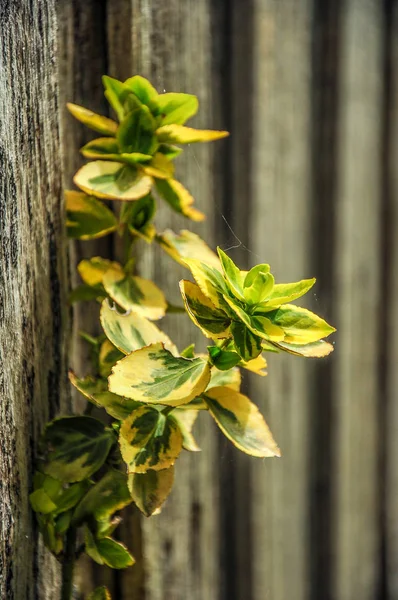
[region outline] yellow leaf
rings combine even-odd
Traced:
[[[150,163],[142,167],[143,172],[150,176],[157,178],[164,179],[168,179],[173,177],[174,171],[174,166],[171,161],[166,158],[163,154],[157,153],[153,158]]]
[[[93,257],[90,259],[85,259],[80,262],[77,269],[83,281],[90,286],[94,286],[102,283],[103,277],[109,268],[120,269],[121,267],[118,263],[99,257]]]
[[[169,124],[158,128],[156,132],[159,142],[166,143],[188,144],[198,142],[208,142],[213,141],[227,137],[230,134],[226,131],[204,130],[195,129],[176,124]]]
[[[97,114],[85,108],[75,104],[67,103],[67,107],[70,113],[78,120],[91,129],[105,135],[113,136],[116,132],[118,127],[116,122],[106,117]]]
[[[242,361],[240,364],[242,367],[256,374],[261,376],[265,376],[268,374],[266,370],[267,366],[267,363],[264,357],[260,354],[259,356],[254,359],[247,362]]]
[[[155,182],[157,190],[164,200],[177,212],[194,221],[202,221],[206,218],[204,214],[192,206],[195,200],[185,187],[178,181],[174,179],[156,179]]]
[[[175,408],[170,415],[170,418],[176,421],[182,434],[183,438],[183,448],[189,451],[193,452],[197,452],[201,450],[196,441],[192,433],[192,429],[198,416],[199,412],[198,410],[187,410]]]
[[[229,329],[232,320],[222,311],[216,308],[212,302],[203,294],[199,286],[189,281],[182,280],[180,283],[180,288],[183,300],[188,314],[197,327],[198,326],[206,337],[213,339],[222,339],[230,336]]]

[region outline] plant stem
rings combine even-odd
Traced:
[[[66,537],[65,550],[62,566],[62,587],[61,600],[71,600],[73,597],[73,578],[75,558],[76,542],[76,538],[77,532],[76,528],[72,527],[67,531]]]

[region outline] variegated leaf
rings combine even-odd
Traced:
[[[231,327],[231,333],[233,337],[235,349],[244,361],[247,362],[256,358],[261,353],[262,349],[261,342],[262,342],[261,338],[255,335],[248,329],[244,323],[233,321]]]
[[[112,366],[119,360],[123,357],[123,353],[108,340],[105,340],[101,345],[99,355],[99,372],[102,377],[107,378],[110,374]]]
[[[213,303],[203,294],[199,286],[183,279],[180,283],[180,289],[185,306],[188,314],[197,327],[199,327],[206,337],[213,339],[221,339],[230,336],[229,329],[231,322],[230,318],[221,310],[215,307]]]
[[[162,121],[162,125],[175,124],[183,124],[190,118],[195,115],[198,109],[198,100],[196,96],[188,94],[171,92],[169,93],[160,94],[157,99],[159,111],[163,116]]]
[[[113,199],[127,201],[136,200],[148,194],[152,187],[153,181],[151,177],[145,174],[140,170],[132,166],[117,162],[96,160],[88,163],[79,169],[75,175],[73,181],[82,191],[100,198]]]
[[[267,363],[264,357],[261,354],[254,359],[247,362],[243,361],[240,364],[241,367],[246,369],[258,375],[263,376],[267,375],[266,367],[267,369]]]
[[[123,459],[127,465],[128,473],[145,473],[150,469],[158,471],[172,466],[182,450],[183,436],[175,421],[154,408],[148,406],[144,406],[132,412],[132,413],[121,425],[119,437],[119,445]]]
[[[174,406],[185,404],[203,392],[210,380],[210,369],[208,363],[201,358],[189,359],[173,356],[160,342],[135,351],[124,358],[115,365],[109,378],[109,389],[116,393],[145,403],[164,404]]]
[[[118,305],[126,310],[131,310],[151,320],[156,320],[161,318],[165,315],[167,304],[163,293],[152,281],[141,278],[142,277],[128,275],[120,268],[112,268],[107,271],[103,278],[103,284],[105,289],[108,294]]]
[[[289,303],[299,298],[308,292],[312,288],[317,279],[313,278],[311,279],[303,280],[298,282],[286,284],[275,284],[270,295],[267,300],[258,306],[257,311],[262,313],[266,310],[272,309],[283,304]]]
[[[109,118],[99,115],[85,108],[75,104],[67,103],[67,107],[70,113],[78,120],[91,129],[104,135],[113,136],[116,134],[117,128],[117,123]]]
[[[220,262],[217,256],[204,241],[196,234],[187,230],[182,230],[178,235],[169,229],[157,236],[157,240],[165,251],[176,261],[186,267],[185,259],[196,259],[208,264],[216,269],[221,270]]]
[[[140,511],[147,517],[159,513],[164,502],[167,498],[171,491],[174,480],[174,467],[172,466],[167,469],[156,471],[151,469],[146,472],[141,474],[137,473],[130,473],[128,483],[131,496]]]
[[[69,238],[87,240],[103,237],[116,230],[118,225],[114,214],[105,204],[98,199],[81,192],[67,190],[65,193],[66,203],[67,223],[67,230]]]
[[[192,429],[198,416],[199,412],[198,410],[186,410],[177,408],[172,411],[169,418],[175,420],[182,434],[183,440],[183,448],[188,451],[197,452],[201,450],[196,441],[192,433]]]
[[[283,340],[271,340],[276,342],[283,341],[289,344],[295,344],[304,345],[318,341],[334,332],[336,330],[319,316],[306,309],[289,304],[281,305],[278,309],[266,313],[267,319],[271,319],[272,323],[283,330],[284,336]]]
[[[314,358],[319,358],[328,356],[333,350],[333,345],[323,340],[319,340],[305,345],[291,344],[285,342],[281,342],[275,343],[275,346],[282,351],[284,351],[294,355],[299,356]]]
[[[228,387],[239,392],[241,384],[241,374],[239,368],[233,368],[227,371],[221,371],[214,367],[211,370],[211,378],[209,384],[207,388],[208,390],[214,387],[220,387],[218,386]]]
[[[211,266],[196,259],[184,259],[184,263],[190,270],[192,275],[202,292],[212,303],[217,309],[223,309],[228,306],[222,296],[229,293],[222,275],[218,269]]]
[[[267,316],[258,314],[252,315],[247,312],[240,306],[239,301],[226,296],[223,296],[224,300],[229,306],[235,314],[253,334],[261,338],[268,339],[272,341],[279,341],[284,339],[284,332],[282,328],[277,325]]]
[[[194,207],[193,208],[194,198],[180,182],[174,179],[156,179],[155,182],[158,193],[171,207],[175,211],[194,221],[202,221],[205,219],[205,215]]]
[[[133,351],[157,342],[162,342],[166,348],[174,355],[178,354],[177,348],[171,341],[168,336],[140,314],[132,312],[125,314],[119,313],[117,309],[110,307],[109,302],[106,300],[102,303],[100,315],[101,324],[108,339],[124,354],[128,354]]]
[[[91,257],[93,258],[81,260],[77,267],[79,274],[83,281],[90,286],[95,286],[102,283],[103,278],[108,269],[113,268],[117,269],[121,268],[119,263],[113,262],[107,259],[104,259],[100,257]]]
[[[160,153],[157,153],[152,159],[150,163],[143,165],[143,171],[149,176],[161,179],[169,179],[173,177],[174,173],[174,165],[167,157]]]
[[[221,387],[215,387],[206,392],[205,399],[211,414],[224,434],[232,441],[234,445],[244,452],[253,456],[262,457],[266,457],[281,456],[280,451],[266,423],[258,409],[246,396],[229,388]]]

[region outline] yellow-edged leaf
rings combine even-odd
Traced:
[[[163,125],[172,124],[183,124],[190,118],[195,115],[198,109],[198,100],[196,96],[183,93],[170,93],[160,94],[157,99],[159,111],[163,115],[162,122]]]
[[[282,304],[289,303],[299,298],[308,292],[312,288],[317,279],[313,278],[311,279],[303,280],[298,282],[283,284],[276,284],[274,285],[271,293],[266,301],[258,306],[258,312],[259,312],[273,308]]]
[[[146,403],[164,404],[174,406],[187,403],[204,391],[210,380],[210,369],[208,363],[202,358],[189,359],[173,356],[160,342],[133,352],[121,360],[113,367],[111,376],[109,378],[109,389],[114,393]]]
[[[149,470],[144,474],[133,473],[129,474],[128,484],[131,496],[133,500],[141,512],[147,517],[160,512],[161,508],[171,491],[174,480],[174,467],[172,466],[167,469],[159,470],[161,471]]]
[[[162,342],[166,348],[174,355],[178,354],[177,349],[166,334],[140,314],[133,312],[126,314],[120,314],[117,309],[110,306],[107,300],[102,303],[100,317],[101,324],[106,335],[112,344],[125,354],[157,342]]]
[[[223,298],[223,295],[228,293],[228,291],[222,275],[218,269],[211,266],[196,259],[190,259],[184,259],[185,264],[190,270],[192,275],[202,292],[212,303],[216,308],[221,309],[227,306]]]
[[[267,424],[256,406],[244,395],[226,387],[215,387],[206,392],[205,399],[211,414],[224,434],[232,441],[234,445],[244,452],[253,456],[266,457],[281,456],[280,451]]]
[[[279,342],[274,344],[277,348],[281,350],[297,356],[300,356],[312,358],[320,358],[328,356],[334,349],[333,345],[323,340],[319,340],[305,345],[291,344],[284,342]]]
[[[149,164],[143,165],[142,170],[148,175],[156,178],[165,179],[169,179],[173,177],[174,173],[174,165],[167,157],[160,153],[156,153]]]
[[[182,434],[183,440],[183,448],[188,451],[197,452],[201,450],[196,441],[192,433],[192,430],[198,415],[200,411],[196,410],[187,410],[175,408],[170,415],[169,419],[170,418],[175,420]]]
[[[119,444],[122,456],[127,466],[129,473],[144,473],[151,469],[156,471],[168,468],[174,464],[182,449],[183,438],[180,430],[176,422],[159,411],[149,406],[144,406],[134,411],[121,425],[119,437]]]
[[[131,310],[151,320],[156,320],[161,318],[165,315],[167,304],[163,293],[152,281],[141,278],[142,277],[128,275],[120,268],[112,268],[107,271],[103,278],[103,284],[106,291],[111,298],[120,306],[126,310]]]
[[[289,304],[284,304],[277,309],[266,313],[267,318],[271,320],[273,324],[282,329],[284,333],[283,340],[274,339],[271,341],[283,341],[289,344],[294,344],[305,345],[319,340],[333,333],[335,329],[319,316],[309,310]],[[252,318],[258,318],[257,315]]]
[[[223,296],[224,300],[229,306],[235,314],[245,325],[252,333],[261,338],[268,339],[272,341],[278,341],[283,340],[285,335],[283,329],[269,318],[269,313],[266,313],[267,316],[259,315],[251,315],[241,308],[237,301],[227,296]]]
[[[102,202],[96,198],[77,191],[67,190],[65,193],[66,202],[67,228],[68,236],[75,239],[89,240],[102,237],[116,230],[118,225],[116,218],[112,211]]]
[[[162,197],[171,207],[175,211],[194,221],[202,221],[206,218],[204,214],[192,206],[195,200],[185,187],[178,181],[174,179],[156,179],[155,182],[157,191]]]
[[[97,114],[81,106],[71,103],[67,103],[67,107],[70,113],[78,120],[91,129],[104,135],[113,136],[115,135],[118,126],[116,122],[106,117]]]
[[[240,364],[240,366],[256,374],[261,376],[265,376],[268,374],[266,370],[267,366],[267,362],[261,354],[254,359],[247,362],[243,361]]]
[[[210,389],[214,387],[220,387],[218,386],[228,387],[239,392],[241,384],[241,374],[239,368],[235,367],[227,371],[222,371],[217,369],[214,366],[211,370],[211,378],[207,389]]]
[[[227,137],[230,134],[226,131],[206,130],[195,129],[177,124],[167,124],[169,125],[164,125],[156,130],[156,134],[160,143],[185,144],[200,142],[208,142],[213,141]]]
[[[110,375],[112,366],[119,360],[123,357],[123,353],[108,340],[105,340],[101,345],[99,355],[99,372],[102,377],[106,378]]]
[[[172,230],[167,230],[157,236],[157,240],[165,251],[175,260],[186,267],[185,259],[196,259],[217,269],[221,270],[220,262],[218,257],[202,239],[196,234],[187,230],[183,230],[177,235]]]
[[[230,336],[229,329],[232,320],[221,310],[216,308],[212,302],[204,295],[198,285],[188,281],[182,280],[179,285],[183,300],[188,314],[197,327],[199,327],[206,337],[213,339],[221,339]]]
[[[117,162],[105,161],[97,160],[86,164],[76,173],[73,180],[76,185],[85,192],[100,198],[113,199],[127,201],[132,200],[136,200],[148,194],[152,187],[153,182],[152,178],[133,166]]]

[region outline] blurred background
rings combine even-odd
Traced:
[[[147,77],[159,91],[182,91],[198,95],[201,109],[192,126],[228,129],[232,137],[214,144],[190,147],[177,162],[177,173],[208,217],[205,224],[193,225],[162,208],[157,217],[157,229],[193,229],[214,246],[218,244],[243,268],[267,261],[280,282],[317,276],[317,283],[306,304],[337,327],[333,356],[317,361],[270,355],[267,379],[244,378],[245,391],[259,405],[283,452],[282,460],[259,460],[239,454],[205,418],[196,431],[203,453],[178,459],[177,484],[161,515],[148,519],[126,515],[121,536],[139,559],[136,567],[124,573],[97,572],[89,563],[81,567],[81,586],[91,589],[93,580],[106,582],[118,600],[398,600],[398,318],[395,306],[398,290],[398,2],[392,0],[67,0],[58,3],[58,71],[61,107],[69,100],[104,114],[107,109],[101,83],[102,73],[121,79],[137,74]],[[179,302],[177,280],[187,274],[167,256],[143,244],[138,248],[139,273],[155,279],[175,304]],[[81,162],[76,149],[88,141],[87,132],[61,109],[61,133],[65,187]],[[182,347],[195,339],[201,348],[202,337],[183,316],[170,318],[164,325]],[[117,242],[76,245],[74,260],[96,253],[118,257]],[[89,307],[74,312],[74,331],[97,321]],[[85,351],[76,340],[72,362],[78,374],[85,374]]]
[[[122,79],[137,73],[149,78],[159,91],[184,91],[198,95],[201,107],[193,126],[229,129],[231,138],[205,147],[192,146],[177,163],[179,175],[208,216],[206,224],[194,226],[162,209],[157,218],[157,228],[193,228],[212,245],[222,245],[242,268],[268,261],[280,282],[316,276],[317,284],[308,305],[337,327],[334,355],[319,362],[271,354],[267,379],[245,379],[245,389],[262,410],[282,450],[282,460],[259,460],[242,455],[220,437],[208,420],[199,425],[197,436],[204,452],[179,459],[176,488],[161,515],[147,520],[135,516],[125,521],[123,537],[142,561],[128,573],[104,574],[117,598],[158,600],[369,600],[398,598],[398,414],[397,395],[398,323],[393,304],[398,292],[397,196],[398,120],[398,4],[392,0],[298,0],[116,0],[59,3],[59,69],[63,98],[101,112],[106,110],[100,78],[103,73]],[[185,273],[156,249],[139,247],[139,272],[163,285],[171,301],[178,302],[177,280]],[[79,163],[76,149],[87,140],[87,133],[64,112],[63,136],[66,185]],[[173,317],[163,328],[178,332],[180,345],[202,339],[184,317]],[[84,350],[76,346],[73,362],[81,374]],[[96,243],[99,254],[117,255],[118,249]],[[86,244],[77,249],[77,258],[94,250]],[[75,314],[75,328],[90,315]]]

